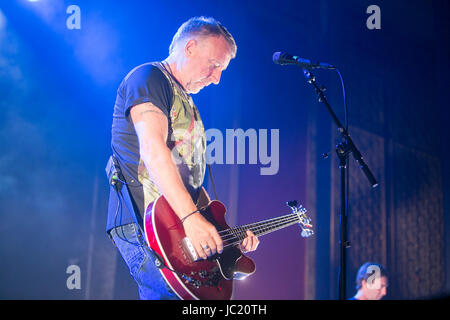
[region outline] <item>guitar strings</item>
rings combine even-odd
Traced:
[[[219,232],[220,235],[222,233],[224,240],[228,240],[230,236],[232,238],[240,238],[242,241],[246,236],[245,234],[246,230],[250,230],[255,233],[259,233],[261,231],[266,231],[266,229],[271,229],[281,223],[290,222],[293,218],[297,222],[298,218],[297,214],[287,215],[287,216],[270,219],[266,221],[253,224],[244,225],[239,227],[232,228]]]
[[[235,235],[234,231],[240,232],[241,231],[249,229],[253,229],[256,230],[260,229],[269,228],[276,224],[281,222],[282,223],[293,218],[297,219],[298,221],[298,217],[297,214],[291,214],[284,216],[270,219],[256,223],[251,224],[243,225],[239,227],[230,228],[225,230],[219,231],[219,234],[230,234],[232,231]]]
[[[281,217],[269,219],[261,222],[241,226],[220,231],[219,233],[224,241],[228,242],[225,247],[238,244],[247,236],[245,234],[246,230],[250,230],[257,235],[263,235],[280,229],[292,224],[299,222],[300,220],[297,214],[295,213]],[[233,240],[232,243],[228,241]]]
[[[283,216],[269,219],[255,223],[244,225],[243,225],[239,228],[243,228],[247,229],[252,228],[259,226],[264,226],[269,225],[273,223],[276,223],[283,220],[284,219],[288,219],[292,217],[297,217],[297,214],[293,213],[294,214],[290,214]],[[233,227],[235,228],[230,228],[225,230],[219,231],[219,234],[228,232],[231,230],[236,230],[240,227]]]
[[[288,221],[284,221],[286,222],[282,224],[279,224],[276,228],[272,228],[267,230],[264,232],[259,234],[259,235],[263,235],[271,232],[274,231],[281,229],[290,225],[292,225],[298,222],[298,219],[292,219]],[[237,237],[237,241],[230,242],[224,245],[224,247],[232,246],[233,245],[237,245],[241,243],[242,239],[238,238]]]

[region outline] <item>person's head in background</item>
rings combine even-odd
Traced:
[[[379,300],[385,296],[387,292],[388,281],[388,277],[387,273],[385,269],[381,264],[372,262],[365,262],[359,269],[356,276],[356,288],[357,292],[353,298],[357,300]]]

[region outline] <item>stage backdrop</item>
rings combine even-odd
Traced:
[[[354,295],[354,276],[359,266],[366,261],[381,262],[389,272],[388,300],[437,297],[449,291],[449,217],[443,213],[449,210],[449,174],[447,137],[450,133],[446,76],[448,72],[448,4],[444,1],[284,1],[282,5],[272,1],[126,1],[20,1],[4,2],[0,7],[0,129],[1,152],[0,157],[0,260],[0,299],[138,299],[137,289],[122,259],[105,233],[108,189],[104,168],[111,151],[109,146],[113,107],[117,88],[124,76],[137,65],[166,58],[172,37],[182,23],[192,16],[213,16],[222,22],[234,36],[238,46],[237,56],[223,73],[219,86],[212,85],[193,97],[209,133],[220,133],[223,137],[223,157],[216,152],[212,170],[219,198],[228,208],[227,219],[230,225],[240,225],[289,213],[286,201],[295,199],[308,209],[315,231],[313,238],[303,239],[297,225],[263,237],[258,250],[248,255],[256,261],[257,273],[235,285],[234,299],[336,299],[338,295],[340,186],[338,163],[334,149],[339,135],[329,115],[299,67],[275,65],[272,61],[273,52],[281,51],[338,66],[344,78],[350,134],[379,183],[378,188],[372,188],[352,157],[349,162],[349,239],[347,281],[348,296]],[[344,102],[340,77],[333,70],[315,70],[316,80],[327,88],[325,93],[338,118],[344,123]],[[238,148],[226,149],[226,134],[230,131],[247,133],[244,162],[238,163]],[[213,189],[206,175],[205,185],[213,197]],[[77,273],[81,275],[78,282],[72,277]]]

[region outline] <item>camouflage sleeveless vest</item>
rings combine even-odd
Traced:
[[[172,152],[172,158],[177,166],[184,185],[190,194],[194,202],[196,202],[201,189],[205,173],[206,163],[205,153],[206,151],[206,139],[204,127],[198,111],[191,97],[172,77],[162,63],[151,63],[160,69],[169,81],[173,92],[173,98],[172,105],[170,109],[168,122],[169,128],[167,145]],[[156,185],[148,174],[142,159],[140,159],[138,169],[138,178],[143,186],[145,208],[161,194]]]

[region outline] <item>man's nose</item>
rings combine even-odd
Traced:
[[[219,84],[221,76],[221,72],[222,72],[221,70],[217,68],[218,69],[216,69],[212,72],[211,77],[212,83],[216,84],[215,85]]]

